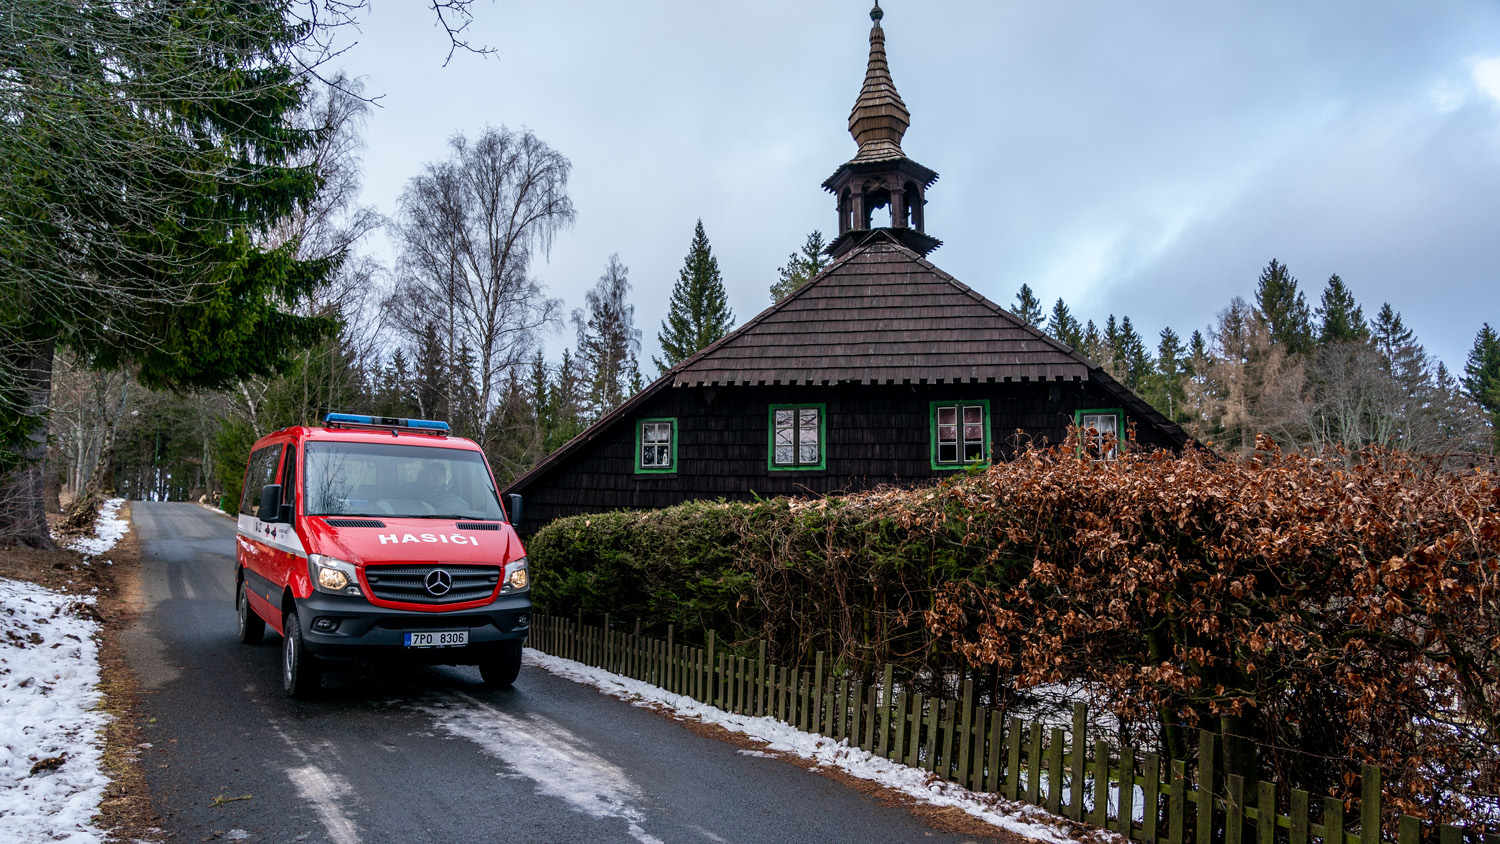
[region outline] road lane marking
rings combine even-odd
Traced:
[[[302,797],[314,806],[333,844],[360,844],[360,839],[352,822],[343,813],[338,802],[352,792],[352,788],[343,778],[323,771],[315,765],[310,764],[303,767],[286,769],[286,773]]]
[[[305,751],[279,726],[273,723],[271,727],[303,765],[284,770],[303,799],[312,805],[318,818],[333,844],[360,844],[360,839],[354,824],[344,813],[342,805],[354,794],[352,786],[341,776],[324,771],[311,761]]]
[[[535,783],[537,793],[562,800],[573,810],[597,819],[617,818],[626,822],[629,835],[640,844],[663,844],[662,840],[647,833],[642,827],[647,815],[637,804],[643,793],[622,769],[587,748],[588,742],[550,719],[534,714],[515,716],[460,691],[455,694],[469,706],[438,705],[422,707],[448,733],[477,743],[483,751]]]

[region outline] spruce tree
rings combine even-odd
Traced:
[[[1173,421],[1180,421],[1184,418],[1185,384],[1190,362],[1185,359],[1186,350],[1175,331],[1168,326],[1160,332],[1155,372],[1151,379],[1147,397],[1156,408]]]
[[[1016,295],[1016,307],[1012,308],[1013,313],[1027,323],[1036,327],[1043,326],[1044,313],[1039,301],[1028,284],[1023,284]]]
[[[1316,313],[1320,323],[1318,343],[1325,346],[1331,343],[1368,340],[1369,330],[1361,308],[1350,291],[1338,275],[1334,274],[1329,279]]]
[[[1115,360],[1124,376],[1124,384],[1133,391],[1142,391],[1154,369],[1154,364],[1141,336],[1134,328],[1129,316],[1124,316],[1120,322],[1116,341]]]
[[[1083,330],[1077,319],[1073,316],[1061,297],[1053,306],[1047,327],[1047,331],[1051,336],[1076,350],[1083,344]]]
[[[1256,293],[1257,315],[1267,326],[1272,344],[1282,346],[1289,354],[1306,354],[1312,350],[1313,331],[1310,311],[1304,295],[1298,288],[1298,282],[1289,272],[1286,266],[1273,259],[1260,276]]]
[[[820,230],[815,230],[808,235],[804,244],[800,249],[789,256],[787,264],[779,269],[779,280],[770,286],[770,295],[773,303],[780,301],[810,280],[829,265],[831,261],[824,251],[827,245]]]
[[[697,222],[693,239],[678,281],[671,294],[668,314],[657,336],[664,356],[652,360],[662,373],[726,335],[733,328],[734,318],[727,301],[727,294],[701,220]]]
[[[1486,322],[1480,330],[1468,355],[1461,383],[1465,394],[1488,415],[1498,440],[1500,437],[1500,335]]]
[[[1384,303],[1370,326],[1371,336],[1377,348],[1388,362],[1395,361],[1403,348],[1410,346],[1414,341],[1414,333],[1406,327],[1399,312],[1394,310],[1389,303]]]

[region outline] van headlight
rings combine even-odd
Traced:
[[[521,591],[529,588],[529,571],[527,557],[523,556],[505,566],[502,593]]]
[[[322,592],[332,594],[357,596],[361,594],[356,571],[353,564],[342,560],[319,554],[310,554],[308,558],[310,578],[315,589]]]

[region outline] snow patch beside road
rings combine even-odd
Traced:
[[[95,536],[81,538],[69,544],[68,548],[88,556],[97,556],[108,552],[129,531],[129,521],[118,518],[118,514],[126,499],[122,498],[113,498],[105,501],[101,507],[95,525]]]
[[[100,734],[109,717],[100,708],[97,623],[91,619],[94,597],[69,595],[26,582],[0,579],[0,842],[56,841],[71,844],[94,844],[103,840],[103,833],[91,824],[108,781],[101,768],[102,743]],[[129,530],[129,522],[117,516],[125,499],[114,498],[101,505],[93,536],[74,540],[68,547],[90,557],[108,552]]]
[[[771,718],[736,715],[708,705],[687,696],[673,694],[655,686],[528,648],[524,652],[526,663],[575,682],[588,685],[639,706],[664,708],[676,715],[710,723],[765,743],[765,751],[787,754],[814,761],[817,765],[835,768],[857,778],[869,780],[930,805],[955,808],[999,828],[1049,844],[1077,844],[1071,823],[1027,804],[1008,801],[998,795],[974,792],[923,771],[899,764],[823,736],[807,733]],[[1091,832],[1090,839],[1119,841],[1118,837],[1104,831]],[[771,755],[763,752],[740,750],[744,755]]]
[[[28,583],[0,579],[0,840],[18,842],[51,841],[86,844],[102,841],[102,833],[90,824],[109,779],[101,772],[99,734],[108,716],[96,708],[101,698],[95,634],[98,626],[80,613],[95,599],[67,595]]]

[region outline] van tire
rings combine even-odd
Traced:
[[[284,692],[289,698],[302,699],[312,697],[320,689],[322,670],[318,659],[307,650],[296,612],[289,612],[283,618],[283,633],[282,671]]]
[[[256,645],[261,643],[264,637],[265,621],[249,606],[247,591],[245,582],[242,578],[237,585],[236,600],[238,621],[237,626],[237,640],[243,644]]]
[[[479,664],[480,675],[487,687],[500,689],[508,688],[514,683],[518,676],[522,661],[522,648],[519,642],[505,643],[499,654]]]

